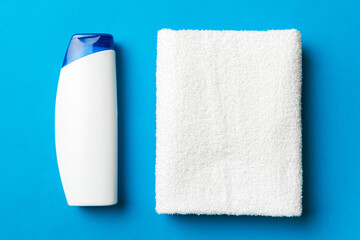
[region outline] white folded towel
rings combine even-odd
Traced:
[[[156,209],[157,213],[258,215],[279,216],[300,216],[302,211],[301,116],[301,34],[295,30],[250,31],[202,31],[186,30],[176,31],[165,29],[158,32],[157,59],[157,101],[156,120],[157,124],[156,163]]]

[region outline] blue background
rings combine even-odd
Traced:
[[[149,239],[153,238],[162,239],[321,239],[360,238],[360,67],[359,63],[360,49],[360,3],[356,1],[249,1],[222,0],[216,1],[125,1],[75,0],[47,1],[43,0],[19,1],[1,0],[0,5],[0,230],[0,239]],[[303,118],[304,212],[301,218],[283,218],[236,216],[179,216],[157,215],[155,208],[155,110],[156,33],[161,28],[185,29],[256,30],[296,28],[302,33],[303,45]],[[115,206],[86,208],[67,206],[58,171],[54,143],[54,109],[58,78],[66,48],[72,34],[81,32],[104,32],[113,34],[117,47],[117,59],[119,106],[119,204]]]

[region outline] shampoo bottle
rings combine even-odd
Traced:
[[[61,178],[67,201],[70,206],[97,206],[112,205],[117,203],[117,104],[115,54],[113,37],[108,34],[75,34],[70,41],[60,74],[56,99],[55,116],[55,138],[58,163]]]

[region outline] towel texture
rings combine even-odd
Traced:
[[[280,216],[300,216],[302,211],[301,118],[301,34],[295,30],[250,31],[204,31],[186,30],[176,31],[165,29],[158,32],[157,58],[157,100],[156,119],[157,123],[156,164],[156,209],[157,213],[257,215]]]

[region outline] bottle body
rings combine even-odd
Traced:
[[[68,204],[72,206],[93,206],[112,205],[117,203],[117,104],[115,54],[114,50],[106,50],[90,54],[68,64],[62,68],[60,75],[56,100],[55,117],[55,136],[57,157],[60,174]]]

